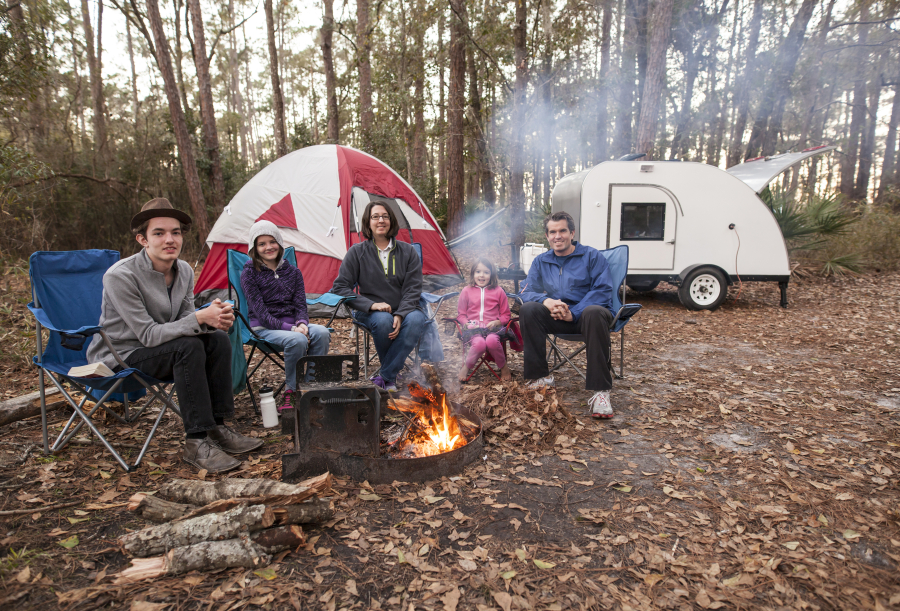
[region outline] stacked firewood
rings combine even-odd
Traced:
[[[118,541],[124,551],[134,557],[132,565],[118,575],[117,584],[198,570],[207,571],[234,567],[257,568],[268,565],[272,554],[306,545],[301,524],[326,522],[334,515],[332,503],[320,498],[331,488],[332,474],[326,473],[295,485],[264,479],[225,479],[214,482],[174,479],[163,485],[158,495],[134,494],[127,508],[156,525],[123,535]]]

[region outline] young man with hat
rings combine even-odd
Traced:
[[[233,308],[217,299],[203,310],[195,310],[193,303],[194,274],[190,265],[179,259],[183,244],[183,233],[192,222],[188,215],[173,208],[168,199],[156,198],[146,203],[132,219],[131,229],[143,250],[111,266],[104,276],[100,325],[104,327],[114,349],[128,366],[160,380],[173,379],[187,438],[183,458],[189,464],[214,474],[237,468],[242,463],[229,454],[244,454],[262,446],[263,441],[239,435],[223,423],[234,414],[231,371],[231,345],[226,333],[234,321]],[[101,361],[115,371],[121,367],[100,336],[96,334],[87,352],[89,362]]]

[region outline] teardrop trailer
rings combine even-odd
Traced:
[[[576,221],[579,242],[602,250],[625,244],[629,245],[629,264],[626,284],[634,290],[650,291],[663,281],[677,285],[680,302],[691,310],[712,310],[724,302],[729,284],[748,281],[777,282],[781,292],[781,306],[786,307],[790,267],[786,243],[773,213],[758,195],[781,173],[805,159],[835,149],[829,145],[799,152],[751,160],[725,171],[704,163],[664,161],[609,161],[563,178],[552,192],[552,210],[569,212]]]

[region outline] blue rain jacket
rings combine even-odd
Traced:
[[[562,265],[559,264],[553,250],[543,253],[534,259],[520,294],[523,301],[541,303],[548,298],[558,299],[568,304],[574,321],[578,321],[584,309],[591,305],[599,305],[612,311],[614,289],[607,260],[598,250],[574,241],[575,250],[572,254],[562,258]]]

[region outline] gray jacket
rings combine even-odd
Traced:
[[[194,280],[193,271],[189,264],[179,259],[170,299],[163,274],[154,270],[149,256],[143,248],[139,253],[117,262],[104,275],[100,325],[104,328],[114,347],[123,360],[138,348],[153,348],[176,338],[210,332],[216,330],[199,322],[194,314],[193,294]],[[101,361],[113,370],[119,365],[98,333],[93,338],[87,352],[87,358],[90,363]]]

